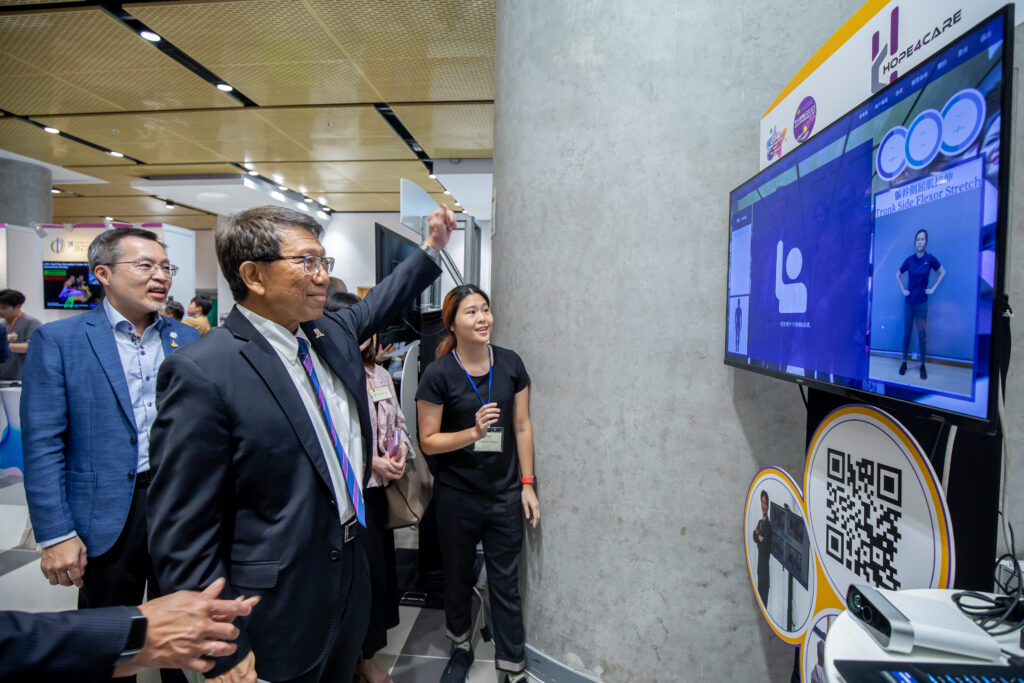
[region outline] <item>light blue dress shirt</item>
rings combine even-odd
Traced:
[[[140,338],[134,326],[110,304],[108,300],[104,298],[103,306],[113,331],[129,391],[138,437],[138,472],[150,470],[149,453],[150,429],[156,417],[155,389],[158,369],[164,358],[164,350],[160,333],[165,322],[161,316],[156,315],[156,322],[148,326]]]

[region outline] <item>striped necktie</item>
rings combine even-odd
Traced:
[[[357,518],[362,526],[365,527],[365,515],[363,497],[354,473],[344,449],[339,439],[328,408],[323,391],[314,369],[307,344],[302,338],[298,338],[298,358],[311,382],[317,396],[317,400],[329,431],[335,450],[340,462],[347,490],[354,507]]]

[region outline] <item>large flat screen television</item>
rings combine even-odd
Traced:
[[[59,262],[45,261],[43,265],[43,285],[44,309],[94,309],[102,298],[102,284],[92,275],[87,262]]]
[[[406,258],[418,249],[418,245],[411,240],[401,236],[380,224],[375,224],[376,283],[380,283],[386,277]],[[419,296],[406,307],[400,319],[394,321],[377,335],[380,345],[414,341],[420,337]]]
[[[1013,10],[1010,4],[961,36],[956,41],[731,192],[725,363],[839,393],[897,410],[909,410],[988,431],[993,427],[997,369],[993,362],[1005,273],[1009,177]]]

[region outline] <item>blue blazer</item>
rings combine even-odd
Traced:
[[[24,460],[24,486],[36,538],[43,541],[76,532],[86,545],[88,556],[97,556],[110,548],[120,535],[132,501],[138,459],[137,430],[126,378],[109,321],[102,305],[82,315],[42,325],[33,335],[23,369],[20,409]],[[165,357],[200,337],[197,329],[166,318],[161,333]]]

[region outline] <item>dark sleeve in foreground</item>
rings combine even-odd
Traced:
[[[0,612],[0,680],[5,683],[32,682],[80,682],[108,680],[118,657],[127,641],[132,616],[140,614],[136,607],[109,607],[75,611],[51,613]]]

